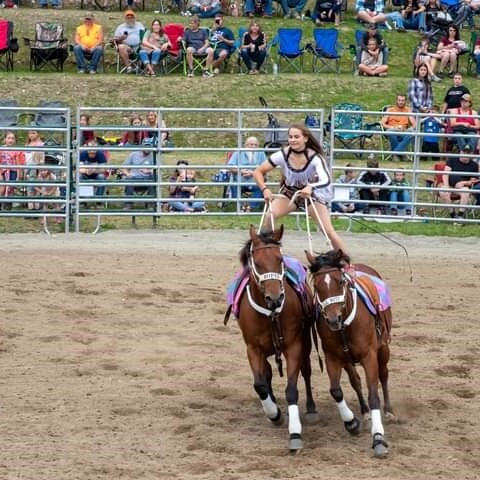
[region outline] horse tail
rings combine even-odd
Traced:
[[[316,320],[316,313],[313,317],[310,328],[313,341],[317,354],[318,359],[321,372],[323,373],[323,361],[319,352],[319,347],[318,338],[319,334],[317,333]]]
[[[230,317],[230,316],[232,309],[232,305],[229,305],[226,311],[224,318],[224,326],[226,326]]]

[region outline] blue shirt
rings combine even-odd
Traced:
[[[432,117],[427,117],[423,123],[423,131],[426,133],[440,133],[442,126],[440,122],[436,118]],[[424,136],[424,141],[431,143],[439,143],[440,137],[430,136]]]

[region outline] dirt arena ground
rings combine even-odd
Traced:
[[[305,449],[297,457],[287,454],[287,428],[269,426],[254,392],[242,340],[234,320],[224,327],[224,288],[237,269],[237,252],[247,237],[246,232],[171,232],[157,231],[47,237],[43,235],[3,235],[0,240],[3,262],[0,275],[2,286],[0,336],[0,480],[135,479],[260,479],[358,479],[480,479],[480,384],[478,380],[480,333],[478,309],[479,239],[445,239],[393,236],[408,248],[415,278],[411,284],[408,265],[401,249],[377,236],[359,235],[346,237],[355,260],[377,267],[391,284],[394,301],[394,323],[391,364],[391,394],[398,421],[386,424],[386,434],[391,446],[387,460],[373,459],[368,425],[360,436],[353,438],[346,433],[328,392],[328,379],[314,362],[314,392],[321,419],[317,425],[304,425]],[[308,241],[302,232],[286,232],[283,251],[302,257]],[[275,388],[285,412],[284,383],[276,374]],[[350,388],[345,386],[346,400],[358,411]]]

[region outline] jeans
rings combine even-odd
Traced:
[[[104,173],[96,172],[98,173],[82,174],[80,175],[80,179],[83,180],[92,180],[105,181],[105,175]],[[102,196],[104,196],[106,187],[104,186],[98,186],[96,187],[95,188],[95,195]]]
[[[217,13],[221,12],[221,5],[218,5],[207,11],[203,11],[198,7],[193,7],[190,9],[191,13],[197,15],[201,18],[209,18],[214,17]]]
[[[409,209],[411,209],[411,205],[398,205],[395,203],[400,202],[410,203],[410,196],[408,191],[406,190],[394,190],[390,191],[390,202],[394,202],[393,203],[390,208],[394,208],[398,210]]]
[[[239,195],[239,190],[238,185],[234,184],[229,187],[230,189],[232,199],[239,199],[245,195],[250,193],[251,198],[258,199],[263,199],[263,194],[257,186],[253,185],[244,186],[240,186],[241,195]],[[251,202],[249,204],[252,209],[257,209],[261,206],[260,202]]]
[[[476,200],[476,205],[480,205],[480,183],[477,183],[472,186],[472,194],[475,198]],[[474,193],[477,192],[479,193]],[[480,178],[479,179],[480,181]]]
[[[407,29],[412,30],[426,31],[426,17],[424,12],[422,12],[408,19],[403,18],[403,27]]]
[[[100,61],[103,55],[103,47],[98,47],[94,48],[92,52],[86,55],[84,48],[80,45],[75,45],[73,49],[77,65],[77,70],[86,70],[87,68],[87,58],[90,58],[90,65],[88,68],[91,71],[97,71],[99,61]]]
[[[477,141],[477,137],[474,133],[470,135],[465,135],[454,139],[457,145],[459,151],[461,151],[464,149],[465,145],[469,145],[470,149],[472,153],[476,151]]]
[[[142,193],[146,192],[150,196],[154,196],[156,192],[155,191],[155,185],[142,185],[142,182],[149,182],[153,181],[153,177],[150,178],[144,178],[138,179],[139,183],[136,185],[129,185],[125,186],[125,196],[129,197],[133,196],[138,192],[142,192]],[[132,202],[125,201],[125,205],[132,205]],[[130,180],[138,180],[131,177],[126,177]]]
[[[396,28],[405,28],[404,25],[404,21],[405,21],[400,12],[396,11],[386,14],[387,21],[388,20],[393,22],[396,26]]]
[[[162,57],[165,56],[165,53],[161,51],[155,50],[151,52],[150,53],[145,50],[140,50],[139,55],[140,60],[143,64],[147,64],[151,63],[153,65],[157,65],[159,64]]]
[[[400,134],[392,134],[388,136],[391,146],[392,151],[399,152],[406,151],[408,145],[412,142],[414,137],[410,135]]]
[[[280,0],[280,1],[284,14],[287,14],[290,8],[295,9],[297,13],[301,14],[307,2],[307,0]]]
[[[49,5],[48,4],[48,0],[40,0],[39,4],[41,7]],[[59,0],[51,0],[50,3],[53,6],[59,6]]]
[[[476,64],[476,75],[480,75],[480,53],[474,55],[474,59]]]
[[[244,9],[246,14],[253,13],[251,14],[255,13],[254,0],[246,0],[245,3]],[[270,16],[272,15],[272,0],[265,0],[264,5],[264,14]]]
[[[200,211],[204,209],[205,207],[205,202],[201,201],[196,201],[190,202],[186,201],[182,201],[176,200],[178,201],[170,201],[169,204],[172,210],[183,212],[187,210],[188,209],[192,209],[195,211]]]
[[[329,14],[329,11],[327,10],[322,11],[314,10],[311,13],[311,19],[315,24],[317,19],[321,20],[322,21],[332,21],[332,23],[335,19],[335,14],[339,14],[341,10],[341,4],[335,2],[332,8],[332,14],[330,18],[321,17],[322,14],[326,15],[325,16]]]
[[[256,62],[256,70],[260,69],[261,66],[265,60],[266,56],[266,50],[260,50],[252,52],[250,49],[241,49],[241,56],[243,60],[249,71],[253,68],[252,62]]]

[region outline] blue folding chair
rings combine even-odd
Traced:
[[[343,50],[343,46],[338,41],[339,32],[336,28],[318,29],[313,29],[314,44],[309,44],[305,47],[313,55],[312,62],[312,69],[314,73],[318,73],[322,71],[329,70],[335,73],[340,73],[340,61]]]
[[[277,62],[279,71],[281,71],[281,61],[285,62],[287,70],[289,67],[298,73],[303,73],[303,56],[305,49],[301,46],[303,31],[299,28],[279,28],[276,36],[272,44],[277,47]]]

